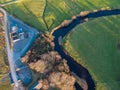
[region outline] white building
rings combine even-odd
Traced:
[[[11,30],[11,38],[13,43],[14,43],[20,40],[24,39],[24,32],[19,32],[21,33],[18,32],[19,28],[17,26],[13,26]]]

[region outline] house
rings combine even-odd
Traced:
[[[14,43],[20,40],[24,39],[24,35],[25,35],[23,31],[22,33],[22,29],[18,30],[20,29],[16,26],[13,26],[11,30],[11,38],[13,43]]]
[[[19,38],[18,31],[18,27],[17,26],[13,26],[11,30],[11,38],[13,43],[16,43],[14,42],[21,40]]]

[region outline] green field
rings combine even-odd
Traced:
[[[11,1],[13,0],[0,0],[0,4],[6,3]]]
[[[74,28],[74,32],[73,30],[72,34],[68,35],[67,40],[65,44],[65,48],[74,59],[88,69],[88,70],[92,76],[95,82],[97,90],[120,90],[120,47],[117,46],[120,45],[120,16],[109,16],[107,17],[103,17],[95,19],[80,25]]]
[[[21,0],[17,3],[16,3],[5,6],[5,9],[11,14],[20,19],[29,25],[34,26],[32,27],[37,27],[38,29],[43,30],[45,26],[44,25],[43,19],[41,18],[44,10],[45,4],[45,0],[34,0],[36,1],[30,0]]]
[[[119,75],[120,77],[119,67],[120,69],[120,51],[117,47],[118,39],[120,39],[120,30],[119,28],[120,16],[111,16],[113,17],[108,17],[100,18],[96,19],[81,25],[77,26],[67,42],[66,46],[66,50],[68,50],[68,52],[72,52],[71,55],[72,56],[81,64],[88,69],[90,73],[95,81],[96,86],[97,90],[118,90],[120,89],[119,80],[120,80]],[[120,0],[19,0],[19,2],[17,3],[11,4],[4,7],[10,14],[20,19],[29,25],[34,27],[41,31],[50,31],[59,24],[66,19],[71,19],[71,17],[78,14],[82,11],[87,10],[87,11],[98,10],[105,7],[109,7],[113,9],[118,8],[120,8]],[[75,42],[77,43],[72,43]]]
[[[26,23],[42,31],[50,30],[57,26],[58,25],[63,21],[66,19],[70,19],[73,15],[79,14],[82,11],[86,10],[90,10],[99,9],[105,7],[118,8],[120,7],[119,2],[120,4],[120,0],[20,0],[16,5],[16,3],[9,5],[5,6],[4,8],[11,14],[20,19]]]
[[[13,90],[10,84],[9,78],[7,77],[6,76],[6,80],[1,82],[0,80],[0,90]]]
[[[6,54],[4,54],[2,49],[0,49],[0,90],[13,90],[11,89],[10,88],[10,82],[8,78],[9,77],[5,77],[8,76],[9,69],[8,65],[5,64],[8,63],[7,56],[4,55]],[[5,78],[3,82],[2,78]]]
[[[5,48],[5,36],[3,32],[3,30],[0,25],[0,81],[1,79],[1,78],[7,75],[9,71],[8,62]]]
[[[9,69],[8,65],[5,64],[8,64],[7,57],[7,55],[6,57],[1,49],[0,50],[0,79],[8,74],[9,70]]]

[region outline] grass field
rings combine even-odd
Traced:
[[[80,11],[86,10],[90,10],[99,9],[103,7],[119,8],[120,7],[119,2],[120,4],[120,0],[20,0],[19,3],[16,4],[16,3],[9,5],[8,5],[4,7],[9,13],[15,16],[23,21],[28,24],[42,31],[50,30],[57,26],[58,25],[63,21],[66,19],[70,19],[72,16],[80,13]]]
[[[75,59],[89,70],[94,79],[97,86],[97,90],[116,90],[120,89],[119,82],[120,84],[120,77],[119,79],[120,74],[119,69],[120,58],[119,51],[116,46],[119,36],[120,31],[119,30],[119,26],[118,21],[119,23],[120,17],[118,16],[114,16],[112,17],[108,17],[96,19],[80,26],[76,27],[74,33],[70,36],[70,40],[68,41],[66,49],[70,52],[73,52],[71,53],[70,53]],[[120,8],[120,0],[20,0],[20,2],[16,4],[16,3],[9,5],[5,6],[4,8],[12,15],[20,19],[29,25],[34,27],[41,31],[45,31],[50,30],[50,31],[59,24],[66,19],[69,19],[73,16],[78,14],[82,11],[86,10],[91,11],[97,9],[99,9],[105,7],[109,7],[113,9],[118,8]],[[72,43],[75,42],[76,40],[76,43]],[[94,27],[94,28],[91,27],[95,26]]]
[[[12,1],[13,0],[0,0],[0,4],[1,4]]]
[[[7,62],[7,57],[5,53],[5,34],[2,28],[1,27],[0,25],[0,79],[8,73],[9,69],[7,65],[6,66]]]
[[[4,31],[0,23],[0,90],[8,90],[7,88],[9,87],[5,87],[5,85],[10,86],[10,85],[8,85],[8,82],[5,84],[5,82],[3,82],[3,80],[1,80],[2,78],[6,77],[8,75],[8,72],[9,72],[9,67],[8,67],[8,59],[7,59],[7,56],[5,51],[5,34]],[[1,20],[0,21],[1,22]],[[7,81],[8,81],[8,80]],[[6,89],[5,88],[6,88]],[[9,90],[10,90],[10,89]]]
[[[7,80],[0,82],[0,90],[13,90],[10,84],[9,78],[7,76],[6,79]]]
[[[30,0],[20,0],[19,3],[16,3],[8,5],[5,7],[8,12],[16,17],[20,19],[29,25],[34,26],[32,27],[37,27],[37,29],[42,30],[44,30],[45,26],[44,25],[43,19],[41,17],[43,13],[45,5],[45,0],[34,0],[36,1]]]
[[[3,50],[0,49],[0,80],[1,78],[8,74],[9,71],[9,67],[6,64],[7,63],[7,58],[6,58],[6,60],[5,60],[5,56],[4,56]],[[6,57],[7,57],[7,56]]]
[[[120,90],[120,51],[120,47],[118,47],[118,42],[120,46],[120,25],[119,27],[120,20],[120,16],[111,16],[107,17],[103,17],[89,21],[89,22],[82,24],[76,27],[72,33],[73,34],[68,35],[66,43],[64,44],[66,49],[72,57],[85,67],[86,67],[92,76],[95,82],[97,90]]]

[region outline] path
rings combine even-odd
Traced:
[[[12,1],[0,4],[0,7],[4,7],[4,6],[8,5],[19,2],[21,0],[12,0]]]
[[[4,10],[0,8],[0,12],[1,10],[4,14],[4,22],[5,32],[6,36],[5,34],[6,37],[6,41],[7,53],[10,67],[11,74],[13,78],[13,80],[15,84],[16,87],[18,87],[18,84],[16,72],[14,65],[14,64],[13,60],[14,62],[13,58],[13,53],[10,48],[9,41],[10,43],[9,38],[8,29],[7,25],[8,27],[7,23],[8,19],[7,21],[7,14]]]
[[[10,73],[11,77],[10,78],[13,82],[15,86],[14,87],[15,90],[24,90],[19,88],[23,88],[22,86],[22,82],[24,85],[28,85],[31,82],[32,78],[31,72],[30,71],[27,65],[26,64],[21,62],[21,57],[23,57],[29,49],[31,45],[34,41],[38,35],[40,33],[37,30],[27,25],[21,21],[7,14],[6,10],[5,12],[1,7],[0,10],[0,11],[4,13],[4,25],[6,37],[6,42],[7,52],[8,58],[11,74]],[[23,32],[27,34],[28,32],[29,36],[28,38],[30,39],[27,39],[27,41],[24,41],[26,38],[20,40],[16,42],[15,42],[13,46],[11,47],[10,43],[10,39],[9,35],[11,31],[10,31],[13,26],[16,26],[17,24],[18,30],[22,28]],[[21,44],[24,45],[25,46],[19,51],[16,51],[14,50],[15,46],[15,44],[17,49],[18,48],[19,48]],[[20,68],[19,73],[15,71]],[[20,45],[17,45],[15,43],[17,43]],[[24,44],[23,43],[23,41],[26,43]]]

